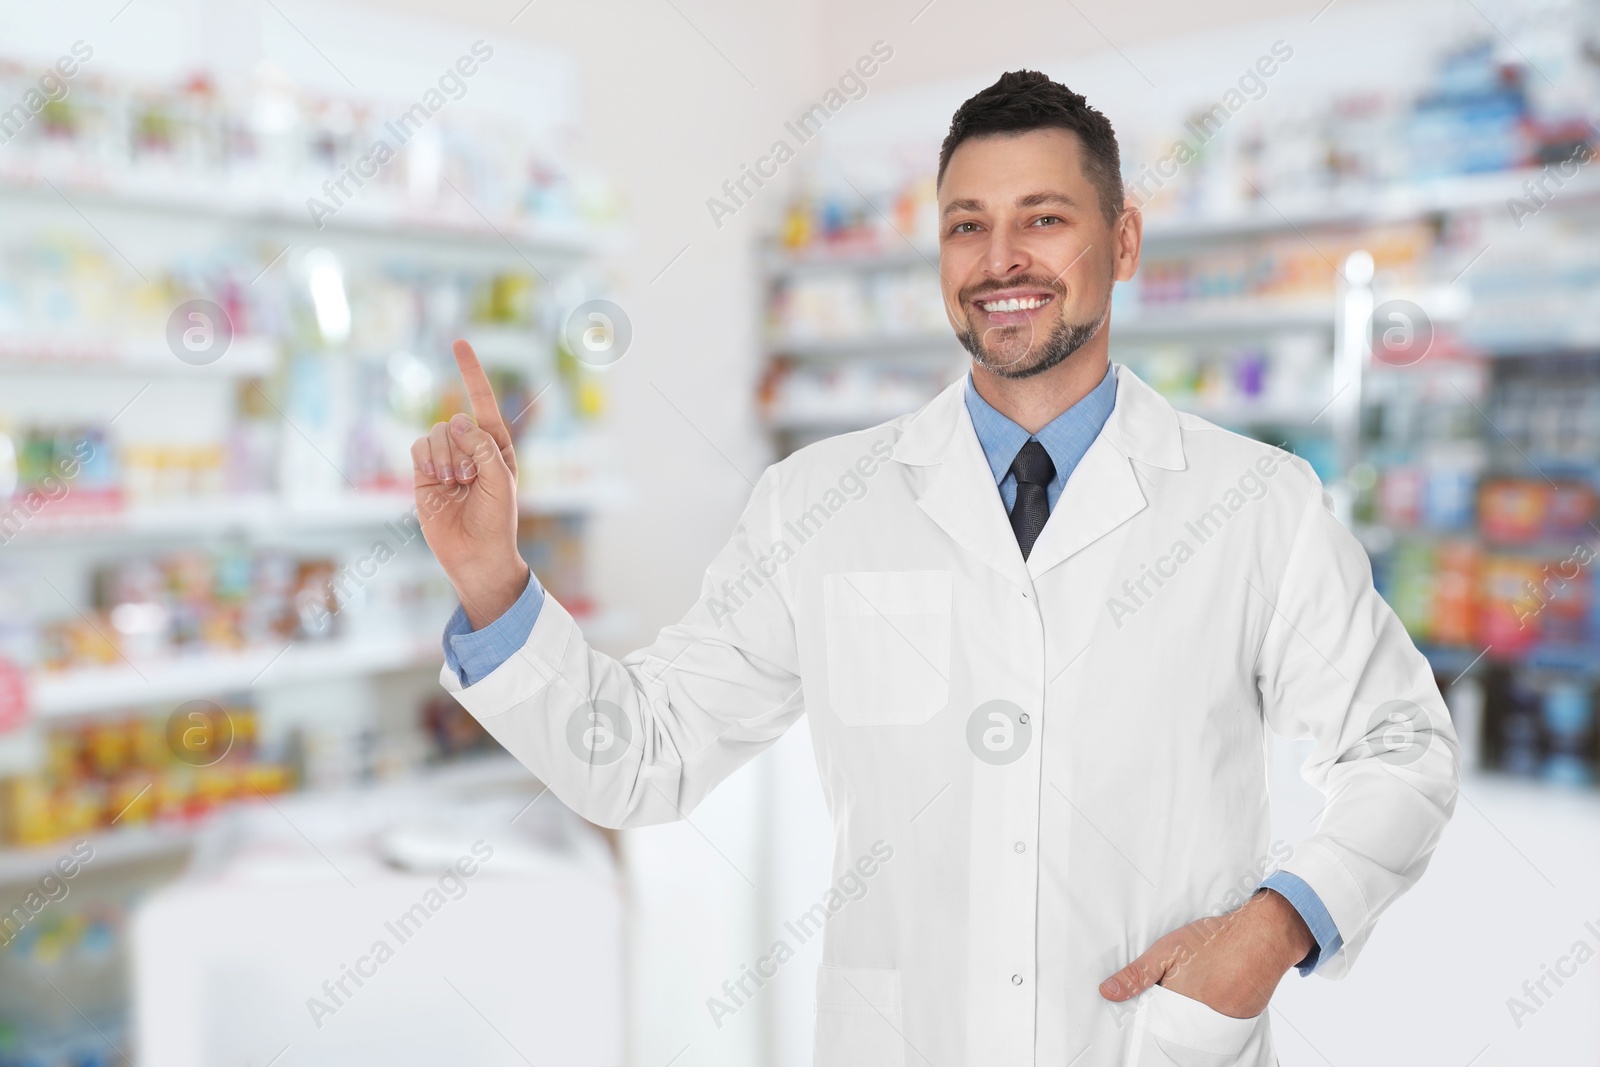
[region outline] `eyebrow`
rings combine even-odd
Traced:
[[[1078,206],[1071,197],[1059,192],[1038,192],[1019,197],[1015,204],[1020,208],[1026,208],[1053,205],[1074,208]],[[984,210],[983,201],[971,198],[952,200],[941,213],[941,217],[947,216],[953,213],[970,211],[977,212]]]

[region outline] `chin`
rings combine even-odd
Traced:
[[[1042,360],[1036,356],[1025,357],[1022,362],[1002,361],[998,363],[990,361],[992,357],[986,356],[977,360],[978,365],[1000,378],[1015,380],[1025,379],[1050,368],[1042,366]]]
[[[979,365],[999,377],[1014,380],[1024,379],[1047,372],[1068,361],[1103,327],[1104,314],[1097,322],[1035,330],[1034,343],[1021,345],[1020,349],[996,350],[999,346],[979,346],[970,332],[960,340]]]
[[[1026,377],[1035,372],[1048,357],[1047,344],[1052,335],[1054,323],[1047,327],[1038,327],[1028,341],[1019,336],[1014,340],[1009,339],[998,344],[993,343],[981,344],[980,353],[974,353],[978,363],[995,374],[1005,377],[1017,378]],[[1019,332],[1021,328],[1011,327]]]

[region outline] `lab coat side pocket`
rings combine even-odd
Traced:
[[[818,966],[814,1034],[814,1067],[904,1067],[906,1046],[903,1036],[900,971],[894,969],[830,967]]]
[[[1143,1038],[1137,1061],[1139,1067],[1233,1067],[1244,1064],[1254,1065],[1255,1059],[1244,1055],[1262,1021],[1263,1015],[1242,1019],[1227,1016],[1198,1001],[1158,985],[1150,988],[1145,995]]]
[[[862,571],[827,574],[823,579],[829,700],[834,711],[847,726],[916,725],[927,721],[948,703],[952,618],[952,577],[950,571]]]

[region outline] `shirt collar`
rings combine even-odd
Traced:
[[[1116,401],[1116,376],[1108,365],[1106,374],[1093,390],[1033,435],[994,408],[978,394],[969,371],[965,381],[964,399],[980,443],[997,484],[1004,480],[1018,451],[1032,437],[1043,445],[1056,468],[1056,478],[1064,481],[1084,455],[1107,421]]]

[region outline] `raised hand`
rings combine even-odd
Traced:
[[[527,584],[529,569],[517,550],[517,466],[510,433],[500,414],[493,390],[473,349],[465,340],[456,340],[452,349],[468,394],[473,418],[457,413],[450,421],[436,423],[428,434],[413,443],[414,489],[422,533],[455,589],[472,626],[478,630],[495,620],[515,602]]]

